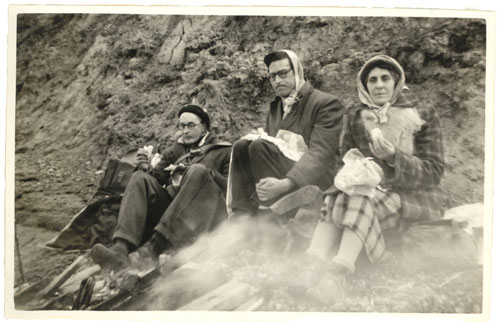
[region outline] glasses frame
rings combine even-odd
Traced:
[[[273,73],[269,73],[269,77],[271,81],[275,81],[276,80],[276,76],[279,76],[280,79],[282,79],[286,78],[289,72],[293,70],[293,68],[291,68],[287,70],[283,70]]]
[[[202,123],[196,123],[190,122],[186,124],[179,123],[178,122],[177,127],[179,130],[184,130],[187,126],[188,130],[192,130],[196,128],[196,126],[200,125]]]

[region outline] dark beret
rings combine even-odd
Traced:
[[[192,105],[187,105],[182,107],[179,111],[177,116],[180,117],[182,113],[187,112],[197,115],[206,126],[207,130],[211,129],[210,128],[210,118],[208,113],[206,109],[204,109],[199,106],[191,104]]]

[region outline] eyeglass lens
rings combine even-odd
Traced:
[[[178,125],[179,129],[184,129],[186,127],[190,130],[194,129],[199,123],[198,124],[190,122],[190,123],[185,124],[183,123],[179,123]]]
[[[282,79],[286,77],[289,71],[290,73],[291,69],[287,69],[289,70],[284,70],[274,73],[269,73],[271,80],[275,80],[276,76],[279,76],[281,80]]]

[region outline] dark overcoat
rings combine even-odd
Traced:
[[[278,96],[270,105],[270,111],[267,117],[265,131],[274,138],[280,129],[288,130],[302,136],[308,148],[304,154],[288,172],[286,176],[294,181],[300,187],[307,185],[316,185],[325,190],[332,184],[335,167],[335,162],[339,157],[339,138],[342,127],[342,119],[344,112],[344,107],[336,97],[332,95],[313,88],[307,81],[302,87],[298,95],[299,100],[288,115],[283,120],[283,112],[282,101]]]

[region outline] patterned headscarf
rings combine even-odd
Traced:
[[[295,53],[289,50],[280,50],[281,52],[285,52],[291,61],[295,79],[295,89],[291,91],[288,97],[282,99],[283,101],[283,108],[284,112],[283,119],[292,111],[293,107],[298,100],[298,95],[301,88],[305,84],[303,68],[301,63],[299,59]]]
[[[358,74],[357,81],[358,95],[361,102],[366,105],[374,111],[378,118],[380,123],[384,123],[387,122],[387,118],[386,114],[389,107],[394,105],[403,92],[409,88],[405,84],[405,76],[404,71],[397,61],[390,57],[385,55],[377,55],[366,62]],[[395,86],[394,91],[390,100],[382,106],[375,104],[372,99],[364,82],[371,70],[381,62],[393,66],[399,74],[399,81]]]

